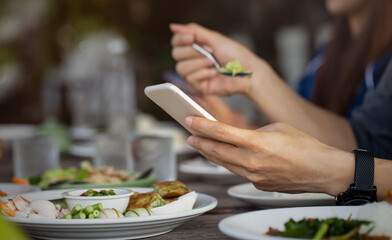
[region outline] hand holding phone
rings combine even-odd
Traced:
[[[169,82],[161,84],[149,86],[145,88],[145,94],[153,101],[164,110],[179,123],[191,133],[194,135],[200,135],[189,129],[185,123],[185,118],[188,116],[197,116],[206,118],[210,120],[217,121],[214,117],[193,100],[177,87]]]

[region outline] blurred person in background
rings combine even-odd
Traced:
[[[177,62],[176,70],[182,76],[198,91],[205,95],[220,95],[245,94],[252,100],[271,122],[285,122],[309,134],[327,144],[345,150],[351,150],[359,147],[371,151],[377,157],[392,159],[392,112],[389,105],[392,101],[392,72],[388,78],[384,73],[392,54],[392,0],[367,1],[363,0],[326,0],[326,7],[336,18],[332,40],[319,50],[314,60],[310,63],[304,78],[301,82],[299,91],[300,95],[291,90],[266,62],[255,55],[242,45],[218,33],[194,24],[183,25],[173,24],[169,26],[174,34],[172,38],[172,55]],[[195,42],[212,52],[221,64],[238,59],[247,70],[254,72],[250,78],[236,78],[219,75],[212,62],[196,51],[190,46]],[[213,106],[206,100],[203,105],[220,121],[246,129],[243,119],[239,120],[238,114],[231,114],[229,109],[217,100],[219,107]],[[384,77],[383,83],[379,80]]]

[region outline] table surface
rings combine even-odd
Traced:
[[[216,208],[181,225],[170,232],[159,236],[148,238],[156,240],[161,239],[168,239],[172,240],[179,239],[232,239],[222,233],[218,228],[218,223],[225,218],[237,214],[257,210],[258,208],[235,198],[231,197],[227,194],[227,189],[234,185],[246,182],[246,180],[238,176],[204,176],[192,174],[189,174],[178,172],[178,180],[182,181],[191,189],[195,191],[213,196],[218,200],[218,204]],[[10,153],[6,153],[0,160],[0,182],[11,182],[12,176],[12,157]],[[61,160],[62,167],[79,166],[80,160],[86,160],[86,158],[80,158],[69,156],[63,156]],[[198,153],[192,153],[190,157],[189,153],[185,155],[178,155],[178,163],[195,155]]]

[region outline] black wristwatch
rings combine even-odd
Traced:
[[[377,201],[376,191],[377,192],[376,186],[374,186],[374,159],[373,155],[369,152],[365,150],[360,149],[356,149],[351,152],[355,154],[355,174],[354,183],[350,185],[348,190],[336,196],[336,205],[360,205],[368,203]]]

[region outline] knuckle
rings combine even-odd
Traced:
[[[252,141],[247,141],[247,142],[249,145],[249,149],[254,152],[258,152],[264,148],[261,147],[265,145],[258,139],[252,139]]]
[[[200,139],[195,137],[194,137],[193,141],[193,145],[198,149],[202,148],[201,147]]]
[[[178,52],[177,48],[174,47],[171,52],[172,57],[176,60],[178,59]]]
[[[254,173],[258,172],[259,169],[259,165],[255,163],[256,162],[251,159],[249,161],[249,158],[246,162],[246,167],[249,172]]]
[[[222,157],[222,151],[221,147],[217,144],[215,144],[211,147],[211,151],[215,157],[220,158]]]
[[[180,34],[174,34],[172,38],[171,39],[171,44],[172,46],[176,46],[179,45],[180,38]]]
[[[180,63],[182,62],[178,62],[175,67],[176,71],[176,72],[182,76],[184,76],[183,66],[184,65]]]
[[[218,138],[219,137],[225,137],[227,134],[227,128],[225,126],[219,125],[218,125],[215,130],[215,132]]]

